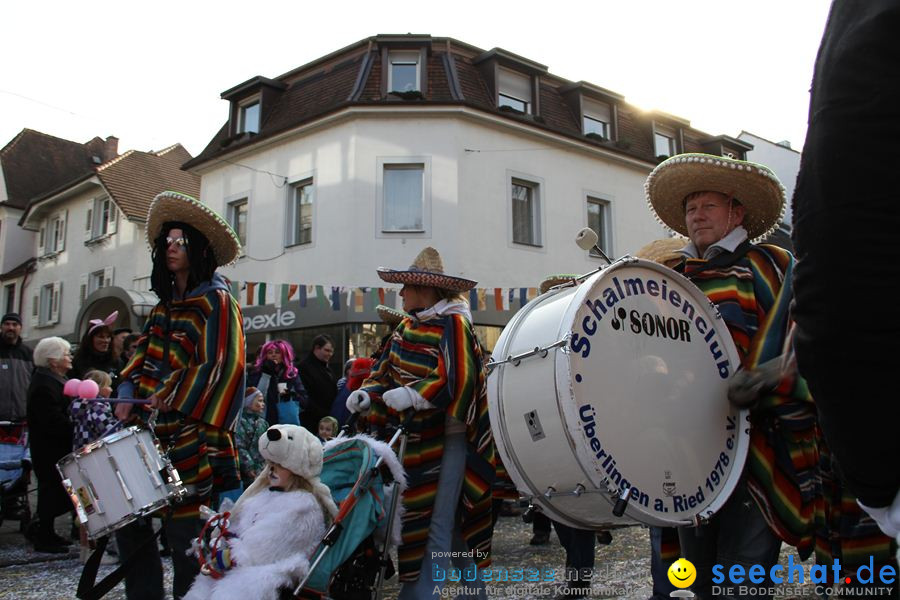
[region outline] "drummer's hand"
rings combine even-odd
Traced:
[[[120,421],[125,422],[131,419],[131,411],[134,404],[128,403],[117,403],[114,409],[114,414],[116,418]]]
[[[363,390],[354,390],[347,398],[345,405],[348,410],[352,413],[361,413],[367,411],[371,405],[371,401],[368,393]]]
[[[403,386],[385,392],[382,397],[386,405],[398,412],[401,412],[411,407],[417,411],[436,408],[417,392],[411,388]]]
[[[159,410],[161,412],[166,413],[172,410],[171,406],[169,405],[155,394],[153,394],[147,399],[151,402],[149,403],[150,408]]]

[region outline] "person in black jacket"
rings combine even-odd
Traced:
[[[114,351],[112,343],[113,336],[111,326],[116,320],[119,312],[115,311],[104,319],[94,319],[90,321],[89,327],[82,337],[72,362],[72,368],[68,375],[71,378],[83,379],[86,373],[92,370],[98,370],[108,373],[113,381],[112,388],[116,389],[119,383],[118,374],[122,366],[117,355]]]
[[[21,340],[22,321],[18,313],[7,313],[0,324],[0,421],[21,421],[25,419],[26,396],[33,368],[32,350]]]
[[[328,416],[337,393],[336,381],[327,364],[335,351],[333,341],[329,336],[322,334],[313,339],[313,348],[304,360],[298,364],[300,377],[309,397],[309,402],[302,415],[302,425],[311,431],[317,431],[318,423],[323,417]]]
[[[41,339],[34,351],[35,368],[27,394],[27,417],[29,425],[32,462],[38,485],[37,513],[38,523],[33,541],[36,552],[65,553],[70,542],[54,532],[54,521],[57,516],[70,512],[73,508],[56,467],[56,462],[72,451],[73,428],[68,415],[69,400],[62,394],[67,372],[71,369],[72,361],[69,343],[58,336]]]

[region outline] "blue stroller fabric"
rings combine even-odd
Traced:
[[[326,554],[307,582],[305,589],[324,594],[327,590],[332,573],[353,554],[356,549],[376,528],[381,521],[386,518],[389,508],[386,503],[383,480],[380,473],[371,471],[378,459],[378,455],[370,445],[358,437],[333,441],[325,447],[321,481],[330,488],[334,501],[339,507],[339,513],[334,522],[342,523],[343,529],[336,543],[329,548],[320,545],[310,563],[326,549]]]
[[[26,467],[30,462],[30,450],[28,444],[28,433],[25,424],[12,424],[0,427],[0,491],[8,492],[18,483],[26,472]]]

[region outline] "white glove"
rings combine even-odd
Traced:
[[[368,393],[363,390],[354,390],[348,397],[345,403],[346,408],[352,413],[359,413],[364,412],[369,409],[371,402]]]
[[[417,392],[411,388],[404,386],[387,391],[383,394],[382,398],[385,404],[396,411],[401,412],[411,407],[418,411],[426,409],[432,409],[436,407],[429,402]]]
[[[900,492],[898,492],[890,506],[879,508],[871,508],[856,500],[860,506],[867,514],[873,518],[883,533],[891,537],[897,538],[900,537]]]

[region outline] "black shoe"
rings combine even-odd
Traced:
[[[41,541],[47,542],[52,545],[57,545],[67,547],[73,544],[72,540],[67,539],[53,532],[47,538]]]
[[[69,552],[68,546],[54,543],[52,540],[41,540],[35,542],[34,547],[35,552],[58,554],[65,554]]]
[[[159,553],[160,557],[167,558],[171,556],[172,552],[170,547],[167,546],[165,547],[160,548]]]
[[[541,532],[534,533],[534,534],[529,543],[531,546],[546,545],[550,543],[550,537],[549,533]]]

